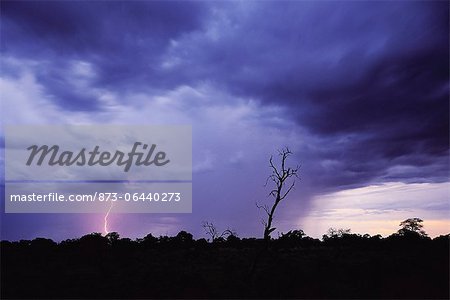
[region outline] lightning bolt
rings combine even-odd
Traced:
[[[108,217],[113,206],[114,201],[109,202],[111,203],[109,208],[104,218],[104,229],[105,235],[109,233],[108,228]]]

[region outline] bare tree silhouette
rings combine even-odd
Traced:
[[[204,228],[206,234],[210,236],[211,238],[211,242],[216,242],[222,240],[230,236],[237,236],[237,234],[235,230],[231,229],[228,228],[220,233],[216,226],[211,222],[206,221],[202,223],[202,227]]]
[[[299,165],[294,168],[285,166],[288,158],[292,153],[287,146],[286,148],[280,149],[278,154],[280,158],[280,166],[276,166],[274,163],[273,156],[270,157],[269,162],[272,173],[266,180],[266,187],[270,179],[273,183],[274,187],[269,194],[274,200],[271,207],[267,205],[257,205],[257,207],[264,210],[267,216],[267,220],[263,220],[264,230],[264,241],[270,241],[270,235],[276,228],[272,227],[275,211],[281,201],[284,200],[294,187],[295,183],[295,178],[298,178]]]

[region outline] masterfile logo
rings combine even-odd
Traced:
[[[5,132],[5,153],[6,161],[5,176],[6,212],[101,212],[111,209],[112,203],[116,212],[191,212],[192,184],[192,131],[190,126],[179,125],[137,126],[101,125],[72,126],[66,125],[53,126],[43,125],[41,126],[7,126]]]
[[[43,164],[46,158],[48,166],[69,166],[73,165],[82,166],[86,165],[91,166],[98,165],[103,166],[107,166],[115,163],[119,166],[124,166],[124,171],[128,172],[133,162],[138,166],[142,165],[147,166],[153,165],[158,166],[163,166],[170,162],[170,160],[166,158],[166,153],[163,151],[158,151],[155,155],[156,144],[149,145],[139,142],[135,142],[130,152],[126,153],[117,150],[113,154],[108,151],[99,152],[100,146],[95,146],[93,150],[88,152],[84,147],[77,153],[70,151],[64,151],[60,152],[60,147],[56,145],[51,146],[45,145],[41,146],[33,145],[27,148],[31,153],[25,165],[30,166],[36,157],[36,164],[40,166]],[[142,145],[143,152],[138,151],[138,148]],[[134,158],[136,158],[135,163]]]
[[[191,127],[182,125],[152,126],[82,125],[78,126],[60,125],[46,126],[8,126],[5,133],[6,179],[11,180],[192,180],[192,136]]]

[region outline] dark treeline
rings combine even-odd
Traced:
[[[155,237],[151,234],[139,239],[122,238],[115,232],[105,236],[95,233],[57,243],[49,239],[41,238],[13,242],[1,241],[1,298],[325,298],[449,298],[449,234],[432,239],[420,232],[404,230],[387,237],[353,234],[346,230],[330,230],[321,240],[305,236],[302,230],[294,230],[270,240],[268,244],[262,239],[250,238],[240,238],[231,233],[224,237],[217,237],[210,242],[203,238],[195,240],[191,234],[183,231],[172,237],[166,236]],[[250,271],[253,263],[256,267]]]

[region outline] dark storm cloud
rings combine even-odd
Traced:
[[[285,6],[257,7],[245,21],[231,14],[227,22],[232,24],[213,42],[202,41],[213,50],[196,55],[194,49],[190,55],[204,62],[199,68],[207,66],[207,70],[236,93],[256,97],[266,103],[287,106],[293,118],[312,135],[320,138],[320,147],[329,150],[316,154],[314,162],[338,160],[336,164],[325,167],[316,164],[310,171],[314,173],[314,185],[339,188],[364,184],[373,180],[397,180],[419,182],[448,180],[449,77],[448,34],[448,2],[409,2],[389,3],[385,2],[289,3]],[[186,58],[190,69],[195,69],[195,60]]]
[[[382,61],[374,68],[367,71],[366,78],[349,87],[327,89],[311,92],[309,98],[317,103],[309,113],[298,117],[313,134],[337,138],[329,140],[324,146],[339,150],[340,155],[333,153],[324,157],[339,157],[345,164],[343,171],[348,171],[354,175],[347,178],[351,182],[366,182],[370,179],[381,177],[386,180],[443,181],[448,180],[448,147],[449,113],[448,90],[448,52],[436,50],[408,57],[398,57],[394,60]],[[388,174],[387,169],[396,165],[416,167],[418,169],[405,169],[405,174]],[[347,180],[343,175],[337,183],[344,184]],[[357,139],[345,138],[357,134]]]
[[[33,55],[57,54],[79,56],[84,54],[95,55],[107,55],[117,54],[128,48],[136,50],[121,59],[125,60],[133,58],[133,53],[138,54],[140,50],[156,49],[164,44],[168,38],[173,38],[185,31],[193,30],[200,25],[202,7],[199,3],[191,2],[122,2],[117,1],[108,3],[102,2],[72,1],[68,2],[54,1],[35,1],[31,2],[21,1],[3,1],[2,6],[2,14],[4,26],[2,51],[13,51],[17,54]],[[146,45],[140,49],[135,47],[140,44]]]
[[[448,64],[448,2],[286,2],[282,4],[271,2],[151,2],[2,2],[2,53],[12,56],[47,61],[46,67],[36,70],[38,78],[54,101],[66,110],[102,110],[95,94],[85,92],[73,84],[70,62],[78,59],[91,63],[96,75],[86,87],[112,89],[121,93],[174,88],[180,85],[207,82],[234,95],[255,98],[263,104],[277,105],[289,108],[287,117],[296,121],[317,143],[311,152],[310,173],[316,186],[335,187],[364,184],[373,180],[444,181],[448,179]]]
[[[107,2],[70,1],[66,2],[52,1],[47,2],[37,1],[4,1],[2,5],[2,36],[1,51],[5,55],[47,62],[37,68],[37,77],[57,103],[66,109],[89,110],[99,109],[96,99],[79,91],[70,83],[72,75],[69,70],[71,60],[82,60],[92,63],[98,75],[94,86],[104,88],[115,87],[126,88],[131,82],[134,87],[150,82],[157,87],[165,86],[164,81],[155,73],[154,66],[158,64],[161,56],[170,41],[189,31],[194,30],[200,26],[204,9],[200,2],[146,2],[142,1],[128,2],[115,1]]]

